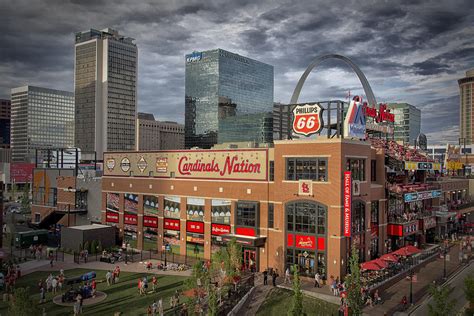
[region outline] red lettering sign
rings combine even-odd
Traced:
[[[308,136],[319,132],[323,127],[321,116],[322,116],[323,109],[317,104],[307,104],[303,105],[297,106],[293,109],[293,132],[300,135]]]
[[[186,224],[187,232],[190,232],[203,234],[204,232],[204,224],[203,222],[191,221],[187,221]]]
[[[287,247],[293,247],[294,245],[294,235],[292,234],[287,234]]]
[[[388,109],[386,104],[380,104],[379,106],[379,110],[378,110],[374,107],[368,107],[367,103],[363,103],[365,104],[363,105],[366,116],[374,118],[377,123],[383,122],[385,121],[390,122],[394,122],[395,119],[394,114],[390,113],[390,110]]]
[[[252,163],[247,159],[243,160],[239,160],[238,155],[232,157],[228,156],[225,160],[223,169],[220,168],[219,164],[214,159],[210,162],[205,163],[198,159],[193,162],[188,162],[188,157],[184,156],[179,159],[178,168],[178,172],[182,175],[192,175],[192,172],[202,172],[217,173],[221,176],[228,175],[235,173],[254,174],[257,173],[257,174],[261,173],[261,167],[260,163]]]
[[[118,223],[119,221],[119,214],[115,212],[111,212],[107,211],[106,214],[106,222]]]
[[[343,201],[344,213],[343,211],[344,217],[344,236],[349,237],[351,236],[351,191],[352,187],[351,172],[349,171],[345,171],[344,174],[344,192],[343,196],[344,202]]]
[[[221,235],[230,234],[231,230],[231,226],[230,225],[216,224],[213,223],[211,226],[211,234],[214,235]]]
[[[158,227],[158,219],[157,217],[149,216],[143,216],[143,226],[147,227],[151,227],[156,228]]]
[[[252,228],[241,227],[237,227],[236,229],[236,233],[237,235],[252,236],[256,236],[256,230]]]
[[[137,225],[138,221],[138,216],[134,214],[124,214],[124,223],[127,224],[133,225]]]
[[[399,237],[403,236],[403,226],[401,225],[389,224],[387,227],[387,235],[395,236],[399,236]]]
[[[315,249],[316,247],[316,240],[315,236],[309,236],[299,235],[295,235],[295,241],[296,239],[295,246],[295,247],[299,248],[310,249]]]
[[[173,219],[165,218],[164,221],[164,229],[171,230],[180,230],[180,220],[178,219]]]

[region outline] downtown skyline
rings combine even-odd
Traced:
[[[459,135],[459,92],[457,80],[465,75],[465,71],[474,67],[473,16],[467,1],[377,3],[365,1],[362,5],[333,2],[329,5],[323,2],[266,2],[255,4],[249,1],[200,3],[191,1],[180,4],[153,1],[134,4],[118,1],[111,5],[107,2],[94,2],[86,6],[74,1],[68,2],[43,1],[37,5],[26,1],[3,1],[1,7],[6,17],[1,37],[4,48],[0,53],[0,67],[3,75],[0,79],[0,97],[9,98],[11,88],[27,84],[72,91],[74,82],[74,33],[92,28],[100,29],[110,27],[136,39],[139,50],[138,65],[138,111],[153,113],[158,119],[184,122],[184,97],[185,53],[220,48],[273,65],[275,70],[274,101],[288,103],[299,77],[314,58],[325,53],[337,53],[351,58],[362,70],[371,84],[378,102],[408,102],[422,110],[422,132],[427,134],[429,143],[457,142]],[[336,61],[327,61],[310,75],[301,94],[300,102],[333,99],[346,99],[349,90],[353,94],[364,94],[356,75],[344,64]]]

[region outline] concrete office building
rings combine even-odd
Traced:
[[[100,158],[104,151],[134,150],[136,138],[137,80],[137,47],[132,38],[123,36],[116,31],[108,28],[103,30],[92,30],[76,33],[75,39],[75,101],[76,113],[75,146],[81,149],[83,153],[95,151]]]
[[[394,139],[397,141],[401,141],[407,144],[414,145],[415,140],[421,131],[421,111],[413,105],[406,103],[392,103],[387,106],[395,116],[394,129]]]
[[[219,121],[234,115],[233,122],[237,122],[242,115],[242,121],[247,121],[250,114],[271,112],[273,105],[273,66],[220,49],[201,52],[196,52],[186,55],[185,94],[185,148],[195,147],[210,148],[219,141],[220,126]],[[255,140],[253,135],[242,130],[239,141],[243,142]]]
[[[137,124],[137,142],[138,150],[161,150],[184,149],[184,125],[175,122],[163,121],[156,121],[153,114],[149,113],[138,113]]]
[[[10,139],[11,119],[11,104],[10,100],[2,99],[0,99],[0,148],[5,149],[9,148],[10,146]]]
[[[31,86],[24,86],[11,89],[11,137],[12,161],[16,162],[25,161],[34,161],[36,149],[51,148],[64,148],[74,146],[74,96],[72,92],[44,88]]]
[[[470,69],[472,70],[467,71],[465,77],[458,80],[459,87],[460,91],[460,138],[465,139],[466,144],[473,144],[474,134],[473,126],[474,122],[474,113],[473,109],[474,103],[474,69]]]
[[[274,103],[273,110],[273,140],[282,140],[289,139],[292,133],[292,109],[290,105],[279,103]],[[293,136],[293,138],[298,138],[297,136]]]

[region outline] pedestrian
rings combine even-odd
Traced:
[[[318,272],[315,275],[315,280],[314,287],[320,288],[321,287],[320,284],[320,276]]]
[[[156,316],[158,306],[156,301],[155,299],[152,305],[151,304],[152,310],[152,316]]]
[[[138,289],[139,295],[142,295],[142,280],[140,277],[138,280]]]
[[[268,271],[266,270],[263,271],[263,276],[264,280],[263,281],[263,285],[267,285]]]
[[[150,316],[152,315],[152,309],[151,305],[148,305],[147,311],[147,315]]]
[[[47,279],[46,282],[46,288],[47,292],[50,292],[52,289],[52,278],[53,280],[52,274],[50,274]]]
[[[110,270],[108,272],[107,270],[106,277],[107,285],[110,286],[111,284],[112,274]]]
[[[53,266],[53,262],[54,258],[51,253],[49,257],[50,261],[50,266],[52,269]]]
[[[152,278],[152,287],[154,293],[157,286],[157,277],[154,275]]]
[[[56,277],[55,276],[52,280],[52,290],[53,294],[56,294],[58,283],[58,281]]]
[[[40,302],[39,302],[40,304],[45,303],[45,298],[46,292],[44,287],[41,287],[40,290]]]
[[[405,296],[403,296],[401,303],[403,307],[403,310],[406,310],[407,308],[408,301],[407,303],[407,297]]]
[[[381,304],[382,300],[379,294],[378,288],[374,293],[374,302],[377,306],[377,304]]]
[[[272,283],[275,288],[276,285],[276,280],[278,276],[278,270],[277,268],[274,272],[273,270],[272,279]]]
[[[96,296],[96,288],[97,286],[96,281],[94,278],[91,283],[92,295],[93,298],[97,297]]]
[[[288,282],[290,284],[291,284],[290,269],[288,266],[285,272],[284,284],[286,284]]]
[[[79,302],[76,301],[73,306],[74,315],[76,316],[79,315],[79,311],[80,307],[79,306]]]
[[[182,316],[188,316],[188,314],[187,305],[184,303],[183,303],[180,314]]]
[[[17,265],[16,270],[16,277],[18,280],[21,276],[21,270],[19,265]]]
[[[164,314],[163,306],[163,302],[161,298],[160,298],[158,302],[158,311],[160,316],[163,316]]]
[[[84,299],[82,295],[80,294],[78,295],[79,299],[79,313],[82,314],[83,312],[83,299]]]

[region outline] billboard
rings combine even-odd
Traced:
[[[35,164],[33,163],[16,163],[12,162],[10,165],[10,179],[11,183],[28,183],[32,182],[32,177],[34,167],[35,169]]]
[[[460,146],[452,145],[447,144],[445,158],[445,168],[448,170],[458,170],[463,169],[463,165],[461,162],[461,148]]]
[[[322,114],[323,110],[319,104],[306,104],[295,106],[293,110],[293,132],[300,135],[309,136],[314,134],[320,132],[324,125],[322,118]]]
[[[364,107],[362,103],[360,102],[360,98],[356,96],[350,103],[347,113],[344,120],[344,137],[349,138],[366,139],[366,117]]]
[[[104,153],[104,160],[108,162],[108,167],[104,172],[104,176],[138,176],[171,178],[208,179],[237,180],[243,180],[266,181],[268,174],[267,168],[268,162],[268,149],[238,149],[234,150],[228,149],[226,150],[191,150],[150,152]]]

